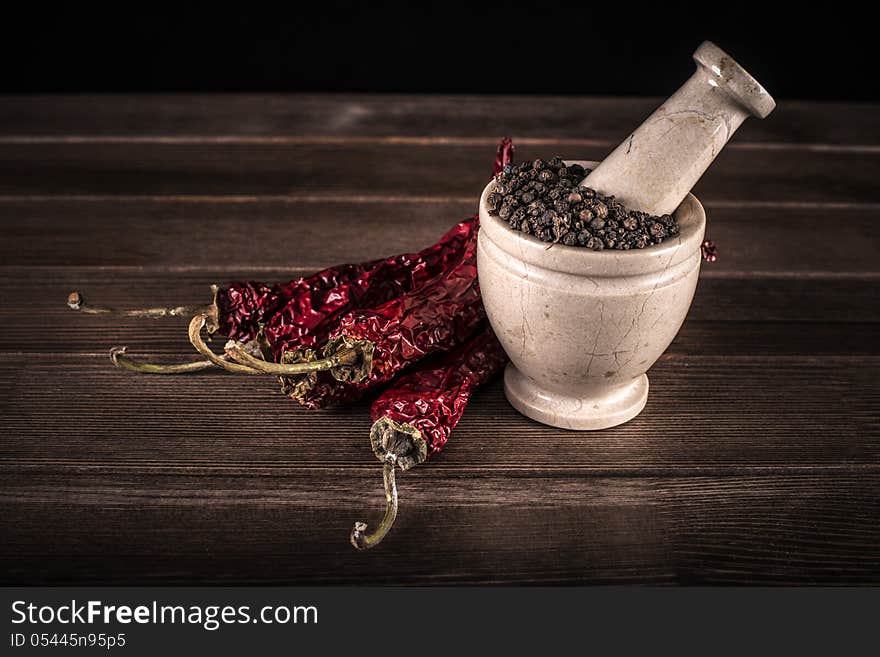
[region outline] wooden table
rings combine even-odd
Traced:
[[[693,307],[679,336],[651,371],[651,394],[643,414],[624,426],[595,433],[566,432],[539,425],[511,410],[497,381],[476,396],[443,456],[400,477],[401,513],[393,533],[374,552],[356,553],[346,540],[353,519],[378,520],[382,506],[380,467],[368,448],[368,404],[310,413],[281,396],[274,381],[211,373],[186,377],[139,376],[112,368],[107,348],[125,343],[134,355],[167,360],[189,357],[184,320],[112,320],[73,313],[64,306],[68,292],[78,288],[96,302],[129,307],[207,301],[209,283],[249,277],[280,281],[341,261],[357,261],[426,246],[456,219],[472,214],[502,134],[516,137],[519,159],[546,155],[600,159],[652,110],[657,100],[384,96],[52,96],[0,99],[0,315],[0,478],[2,583],[360,583],[880,583],[880,240],[880,106],[783,102],[767,121],[749,120],[695,189],[708,210],[708,235],[719,245],[719,262],[704,265]]]

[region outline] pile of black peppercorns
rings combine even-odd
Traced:
[[[611,196],[603,197],[592,189],[578,185],[590,171],[576,164],[566,165],[561,158],[555,157],[547,161],[540,159],[516,165],[507,165],[496,177],[494,190],[486,197],[490,214],[501,218],[514,229],[548,242],[594,249],[639,249],[662,242],[665,238],[679,234],[679,225],[672,215],[652,216],[643,212],[626,209]]]

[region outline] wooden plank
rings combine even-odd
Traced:
[[[5,266],[30,265],[62,265],[205,267],[229,266],[238,269],[295,266],[315,270],[337,263],[362,261],[423,248],[434,242],[457,221],[473,215],[475,204],[456,202],[426,203],[374,203],[338,202],[322,203],[269,201],[222,203],[81,202],[48,201],[40,202],[0,203],[0,222],[6,239],[0,245],[0,260]]]
[[[190,583],[259,584],[638,583],[863,584],[880,582],[878,474],[823,475],[817,474],[684,478],[549,476],[539,473],[510,477],[434,474],[412,471],[402,483],[403,507],[395,529],[377,550],[357,553],[346,542],[352,520],[376,517],[381,504],[374,477],[341,475],[232,476],[78,475],[53,474],[30,479],[2,477],[1,558],[4,584],[135,584]]]
[[[660,98],[582,98],[493,96],[317,95],[180,94],[152,95],[103,95],[5,96],[0,104],[0,138],[60,137],[199,138],[240,136],[244,138],[306,136],[378,138],[387,136],[491,138],[507,134],[522,139],[583,139],[615,146],[661,102]],[[739,148],[754,142],[802,149],[810,144],[848,147],[880,144],[880,106],[872,104],[782,101],[768,120],[746,122],[728,148]]]
[[[313,271],[338,262],[361,261],[396,253],[418,250],[432,243],[456,221],[474,213],[473,203],[451,201],[434,203],[398,202],[358,203],[353,202],[247,201],[190,203],[182,201],[163,203],[123,201],[118,202],[49,200],[0,203],[0,224],[5,238],[0,244],[0,261],[5,266],[122,266],[230,268],[259,272],[270,266],[281,269],[290,264]],[[880,240],[875,226],[880,222],[880,207],[839,210],[811,207],[766,207],[748,208],[708,205],[708,233],[719,247],[721,258],[704,269],[713,276],[740,276],[757,272],[794,275],[830,272],[834,275],[880,273]]]
[[[537,472],[628,473],[632,476],[730,474],[818,469],[825,471],[880,471],[880,390],[876,384],[878,355],[817,356],[769,355],[728,357],[709,354],[667,354],[650,370],[651,393],[644,413],[625,425],[588,435],[551,428],[526,419],[508,406],[499,380],[477,394],[445,452],[424,469],[451,475],[462,472]],[[178,377],[145,376],[113,369],[105,357],[7,358],[0,359],[0,461],[8,473],[29,471],[28,478],[55,471],[87,471],[96,468],[109,474],[157,472],[167,474],[226,472],[256,475],[356,468],[378,474],[378,464],[369,449],[369,402],[309,413],[281,395],[274,377],[255,378],[216,373]]]
[[[111,144],[49,143],[7,144],[0,147],[0,194],[14,197],[56,195],[278,195],[295,194],[356,200],[386,196],[429,196],[475,202],[491,170],[494,149],[491,145],[399,144],[338,143],[270,144]],[[694,192],[706,202],[877,204],[880,200],[880,158],[876,154],[850,151],[815,152],[724,150]],[[577,144],[558,144],[550,148],[524,145],[517,153],[522,159],[559,154],[568,158],[601,159],[609,148]]]

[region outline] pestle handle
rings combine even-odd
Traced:
[[[698,65],[698,75],[701,69],[706,75],[706,82],[711,88],[720,90],[738,103],[753,116],[764,119],[776,108],[776,102],[758,81],[752,76],[726,52],[710,41],[704,41],[693,54],[693,59]]]
[[[695,73],[587,176],[582,183],[604,195],[613,195],[625,206],[655,215],[671,214],[690,191],[736,130],[749,115],[765,118],[777,105],[763,87],[731,57],[715,44],[705,40],[695,51],[693,57],[698,66]]]

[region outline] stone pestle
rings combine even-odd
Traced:
[[[697,64],[695,73],[587,176],[582,183],[604,195],[614,195],[625,207],[657,215],[673,213],[738,128],[750,114],[764,119],[775,107],[776,103],[760,84],[726,53],[713,43],[705,41],[695,51],[693,57]]]

